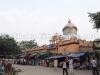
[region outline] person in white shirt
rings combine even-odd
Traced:
[[[74,74],[73,65],[73,59],[71,58],[69,58],[69,68],[70,74]]]
[[[66,59],[65,59],[62,64],[63,64],[63,75],[64,75],[64,72],[66,72],[66,75],[68,75],[67,66]]]
[[[26,59],[24,57],[24,65],[26,65]]]
[[[56,58],[54,61],[54,70],[58,71],[57,70],[58,62]]]
[[[97,67],[97,63],[94,57],[93,58],[91,61],[93,72],[94,75],[99,75],[99,73]]]

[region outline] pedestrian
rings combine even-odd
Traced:
[[[24,65],[26,65],[26,59],[24,57]]]
[[[93,75],[99,75],[99,73],[97,67],[97,62],[93,56],[93,59],[91,61],[92,67]]]
[[[63,63],[62,61],[63,67],[63,75],[64,75],[65,71],[66,73],[66,75],[68,75],[67,66],[66,59],[64,59]]]
[[[73,61],[72,57],[70,58],[69,59],[69,70],[70,74],[74,74],[73,65]]]
[[[67,68],[69,68],[69,64],[68,59],[67,57],[66,60]]]
[[[34,59],[32,59],[32,66],[34,66]]]
[[[49,60],[47,60],[47,67],[49,67]]]
[[[54,64],[54,70],[58,71],[57,70],[58,62],[56,58],[55,57]]]

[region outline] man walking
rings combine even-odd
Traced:
[[[73,59],[71,58],[69,58],[69,68],[70,74],[74,74],[73,65]]]
[[[97,62],[93,56],[93,59],[91,61],[93,73],[93,75],[99,75],[97,67]]]
[[[63,75],[64,75],[64,72],[66,72],[66,75],[68,75],[67,67],[66,60],[65,58],[62,64],[63,64]]]

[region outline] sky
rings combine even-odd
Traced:
[[[88,16],[88,12],[94,13],[100,11],[100,0],[0,0],[0,34],[8,34],[13,37],[18,41],[27,40],[34,40],[34,38],[39,45],[47,44],[51,43],[48,41],[52,38],[50,37],[56,34],[54,33],[58,33],[63,35],[62,28],[67,24],[69,19],[70,19],[73,24],[78,28],[78,30],[77,34],[81,36],[79,37],[82,37],[82,39],[86,39],[88,41],[92,41],[97,38],[100,38],[100,31],[96,32],[98,31],[95,29],[93,29],[93,23],[89,22],[90,18]]]

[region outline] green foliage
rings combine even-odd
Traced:
[[[8,35],[1,35],[0,38],[0,55],[4,55],[5,56],[10,55],[14,54],[12,55],[18,54],[18,50],[20,53],[20,48],[17,43],[14,39],[15,38],[13,38]]]
[[[17,42],[15,42],[17,41],[13,39],[15,38],[8,36],[10,35],[0,35],[0,56],[3,55],[1,56],[9,57],[10,55],[10,57],[14,56],[22,52],[20,51],[26,49],[36,47],[38,46],[36,42],[34,41],[36,40],[24,41],[19,42],[21,43]],[[13,56],[11,56],[11,55],[12,55]]]
[[[97,32],[100,27],[100,12],[96,12],[98,13],[87,13],[89,14],[88,17],[90,17],[90,23],[91,21],[94,25],[93,26],[94,30],[96,27],[97,30]]]
[[[22,41],[20,42],[20,46],[23,50],[26,49],[32,48],[35,47],[35,48],[39,45],[34,41],[36,40],[32,40],[28,41]]]

